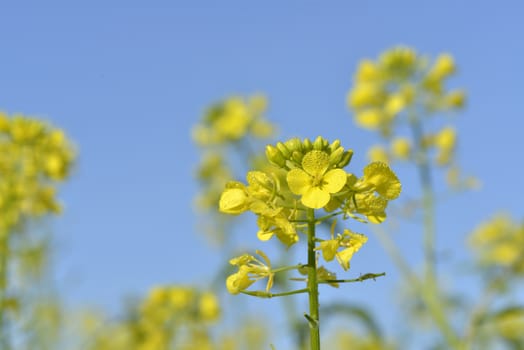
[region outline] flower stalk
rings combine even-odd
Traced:
[[[315,222],[316,224],[314,209],[307,209],[308,231],[308,279],[307,283],[309,292],[309,316],[314,322],[310,322],[310,340],[311,350],[320,350],[319,301],[318,303],[319,298],[317,276],[317,268],[315,246]]]

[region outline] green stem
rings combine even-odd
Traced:
[[[271,270],[272,273],[276,273],[281,272],[292,270],[297,270],[305,266],[302,264],[298,264],[300,265],[286,266],[274,269]]]
[[[7,296],[7,284],[8,266],[9,244],[9,232],[0,232],[0,349],[10,349],[6,325],[6,315],[5,308]]]
[[[422,145],[423,132],[421,124],[417,117],[413,116],[410,121],[411,126],[414,139],[414,144],[420,146],[416,162],[422,188],[423,219],[424,235],[423,242],[425,261],[425,266],[424,270],[426,283],[434,283],[436,279],[435,264],[436,266],[435,251],[435,225],[434,216],[435,212],[434,205],[434,199],[430,168],[428,159],[427,148]]]
[[[375,280],[376,278],[381,277],[386,275],[385,271],[384,273],[374,274],[373,273],[365,274],[357,278],[353,279],[340,279],[318,280],[319,285],[320,284],[339,283],[345,283],[362,282],[366,280],[371,279]]]
[[[308,280],[307,280],[309,296],[309,315],[306,315],[310,326],[310,350],[320,350],[319,304],[318,300],[319,298],[317,278],[316,253],[315,248],[315,227],[316,223],[314,209],[307,209],[308,231]]]
[[[397,266],[411,285],[415,288],[426,305],[430,314],[434,320],[436,325],[442,334],[451,349],[462,350],[464,347],[457,335],[449,323],[443,308],[436,296],[436,291],[430,285],[423,283],[411,269],[408,263],[407,263],[389,235],[380,229],[376,228],[374,231],[382,244]]]
[[[309,289],[305,288],[303,289],[302,289],[290,291],[278,293],[271,293],[263,291],[241,291],[242,294],[264,298],[271,298],[276,297],[287,296],[296,294],[300,294],[309,292]]]

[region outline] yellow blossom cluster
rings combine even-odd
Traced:
[[[0,219],[0,234],[5,235],[19,224],[24,217],[41,216],[50,213],[60,213],[60,206],[56,199],[56,184],[64,180],[69,174],[75,155],[71,144],[62,130],[54,128],[39,120],[18,115],[10,116],[0,111],[0,211],[2,215]]]
[[[178,286],[159,286],[151,289],[145,299],[141,301],[138,308],[131,311],[131,317],[121,322],[106,324],[98,320],[91,320],[91,324],[98,323],[99,327],[90,326],[86,331],[91,334],[91,344],[89,350],[125,350],[193,349],[198,350],[217,349],[207,327],[217,321],[220,315],[220,308],[218,300],[214,293],[207,291],[200,291],[192,287]]]
[[[520,275],[524,275],[524,253],[522,249],[524,245],[524,224],[515,222],[507,215],[503,214],[499,214],[481,225],[470,235],[469,240],[470,245],[477,255],[480,264],[486,267],[494,267],[503,268],[506,272]]]
[[[260,140],[266,140],[274,135],[276,127],[267,120],[265,116],[268,103],[266,98],[262,95],[254,95],[248,98],[234,97],[228,98],[213,105],[207,110],[202,119],[193,129],[193,140],[203,152],[202,159],[197,168],[196,177],[202,188],[196,199],[196,204],[198,209],[212,218],[213,224],[209,227],[202,227],[204,231],[209,232],[211,237],[219,241],[224,232],[223,228],[227,223],[226,217],[217,215],[218,202],[223,189],[228,180],[234,177],[233,165],[241,159],[258,168],[252,153],[259,145]],[[235,157],[230,156],[234,153]]]
[[[441,54],[430,65],[427,58],[406,47],[397,47],[383,53],[376,61],[366,59],[361,62],[354,77],[354,85],[348,95],[347,101],[349,106],[354,110],[356,123],[362,127],[373,130],[379,130],[385,137],[391,134],[393,126],[400,114],[405,113],[409,114],[413,111],[421,111],[426,114],[459,108],[464,105],[465,95],[462,90],[445,91],[444,85],[447,79],[455,73],[456,68],[453,58],[448,54]]]
[[[264,114],[267,108],[267,101],[265,97],[261,95],[255,95],[246,100],[240,97],[232,97],[214,105],[207,111],[201,123],[196,126],[193,131],[193,138],[199,146],[221,145],[227,143],[236,142],[249,135],[262,139],[267,138],[274,134],[276,128],[264,118]]]
[[[237,181],[227,182],[219,201],[219,210],[224,213],[235,215],[250,211],[257,216],[258,231],[257,235],[260,240],[266,241],[275,236],[288,247],[299,241],[299,234],[304,233],[306,228],[304,224],[307,210],[323,209],[336,215],[379,223],[386,218],[385,210],[389,201],[398,197],[401,190],[400,182],[392,170],[384,163],[378,162],[372,163],[365,167],[363,177],[358,177],[342,169],[350,163],[353,152],[342,147],[339,140],[330,142],[320,136],[314,140],[294,138],[266,147],[266,156],[272,166],[263,171],[251,171],[247,173],[247,184]],[[234,259],[230,262],[239,268],[237,272],[229,277],[226,283],[229,291],[234,294],[241,292],[257,280],[268,276],[267,293],[272,285],[273,271],[266,256],[259,252],[265,261],[265,264],[248,254]],[[335,255],[344,269],[348,269],[351,257],[365,243],[366,238],[362,235],[345,230],[344,234],[326,241],[320,240],[319,248],[322,252],[326,261],[334,260]]]
[[[451,90],[446,87],[447,80],[456,73],[456,65],[452,56],[446,53],[438,55],[435,59],[431,59],[410,48],[400,46],[384,52],[375,60],[366,59],[361,62],[354,77],[353,86],[347,96],[347,104],[354,113],[354,120],[360,127],[378,132],[385,143],[372,146],[367,153],[370,161],[378,161],[389,163],[396,160],[413,162],[417,164],[429,164],[430,160],[439,166],[446,167],[448,172],[453,172],[455,181],[449,184],[454,188],[457,183],[464,184],[471,182],[456,179],[458,168],[455,164],[455,151],[457,143],[457,133],[454,127],[447,125],[439,125],[432,120],[431,127],[427,126],[430,117],[438,113],[454,111],[462,108],[465,104],[465,92],[459,89]],[[404,130],[407,125],[409,130],[407,135]]]

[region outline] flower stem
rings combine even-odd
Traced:
[[[318,300],[319,298],[317,278],[316,253],[315,248],[315,228],[316,222],[314,209],[307,209],[308,231],[308,280],[307,280],[309,295],[309,314],[307,317],[309,321],[310,329],[310,350],[320,350],[319,304]]]
[[[8,266],[9,244],[9,232],[0,232],[0,349],[10,349],[8,338],[6,323],[6,316],[5,309],[7,289]]]
[[[305,288],[303,289],[302,289],[290,291],[278,293],[271,293],[263,291],[241,291],[242,294],[259,297],[262,298],[270,298],[277,297],[286,296],[305,293],[309,292],[309,289]]]

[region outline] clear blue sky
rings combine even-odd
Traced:
[[[246,1],[94,1],[80,5],[49,1],[0,6],[0,110],[42,117],[65,129],[78,146],[80,158],[71,181],[64,187],[61,196],[66,206],[65,215],[54,223],[57,238],[56,275],[71,305],[100,304],[116,311],[123,295],[143,292],[156,283],[199,283],[213,275],[220,258],[194,230],[196,218],[191,205],[197,188],[192,175],[199,156],[191,141],[190,130],[208,104],[231,94],[266,93],[270,100],[269,118],[280,125],[282,138],[291,136],[341,138],[348,148],[354,148],[357,170],[363,165],[365,149],[376,140],[375,135],[355,127],[344,103],[356,64],[363,57],[374,57],[391,46],[404,43],[430,55],[445,51],[453,53],[461,71],[451,84],[469,90],[468,108],[455,120],[460,134],[460,157],[463,168],[482,179],[484,190],[452,199],[439,208],[443,235],[438,238],[443,250],[450,250],[461,260],[464,235],[482,219],[501,208],[522,219],[521,195],[524,191],[520,154],[524,147],[522,106],[524,74],[523,5],[517,1],[491,1],[465,2],[447,0],[435,2],[407,1],[269,1],[248,5]],[[361,272],[391,270],[375,238],[370,240],[359,261]],[[406,253],[417,250],[415,232],[403,231]],[[392,281],[371,286],[383,292],[396,284],[392,271]],[[355,287],[355,298],[362,301],[371,288]]]

